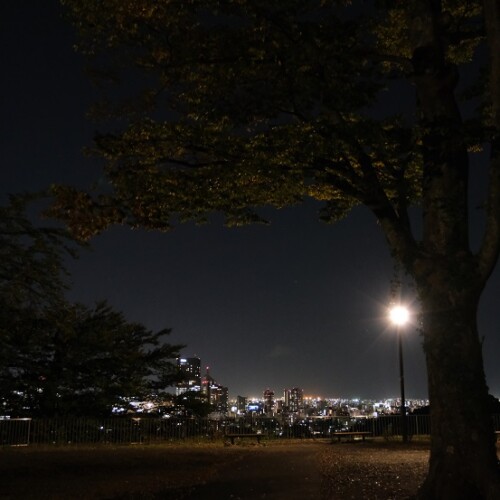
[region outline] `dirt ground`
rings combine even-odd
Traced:
[[[408,499],[415,495],[426,474],[429,454],[428,444],[411,443],[407,446],[400,443],[369,443],[362,445],[332,446],[322,455],[321,462],[324,483],[323,490],[326,494],[323,498],[349,500],[347,499],[393,500]]]
[[[163,445],[85,448],[0,448],[0,498],[8,500],[32,500],[104,499],[108,500],[153,499],[275,499],[368,499],[375,500],[404,499],[412,496],[425,476],[428,451],[427,443],[389,443],[382,441],[347,443],[331,443],[327,441],[256,443],[243,442],[230,446],[219,443],[208,445]]]
[[[136,446],[85,448],[22,448],[0,449],[0,474],[1,480],[0,499],[17,500],[30,499],[34,500],[105,499],[138,499],[181,498],[195,486],[204,484],[212,479],[221,468],[229,467],[241,458],[242,450],[236,447],[226,448],[219,446],[160,446]]]

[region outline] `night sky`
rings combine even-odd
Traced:
[[[73,284],[69,299],[91,305],[98,299],[106,299],[132,321],[139,321],[152,329],[173,328],[170,342],[186,344],[183,356],[198,355],[218,382],[229,387],[230,396],[258,396],[268,387],[280,395],[283,388],[302,387],[306,395],[328,397],[358,397],[371,398],[398,397],[399,391],[397,345],[394,327],[389,327],[386,315],[393,269],[387,246],[373,216],[366,209],[357,209],[344,221],[331,227],[317,221],[318,206],[312,203],[270,213],[273,225],[226,229],[216,217],[208,226],[183,225],[168,234],[114,228],[91,240],[91,251],[83,251],[79,260],[68,264]],[[58,0],[18,0],[1,4],[0,19],[2,69],[1,86],[2,115],[0,136],[2,203],[8,194],[42,189],[55,182],[88,187],[101,176],[99,161],[83,157],[82,148],[90,144],[97,126],[84,116],[95,97],[94,89],[83,72],[83,59],[73,51],[74,36],[71,26],[61,19]],[[491,393],[500,397],[500,345],[498,303],[500,292],[500,271],[498,266],[482,299],[479,320],[480,335],[484,337],[485,368]],[[425,364],[416,323],[405,328],[404,354],[407,397],[427,398]],[[472,194],[475,202],[482,186],[474,184]],[[408,286],[404,293],[410,302],[413,294]],[[473,165],[475,171],[482,171],[480,160]],[[412,304],[416,315],[419,306]]]

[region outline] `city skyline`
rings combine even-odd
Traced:
[[[321,394],[317,391],[304,392],[301,384],[289,384],[279,388],[271,383],[266,385],[260,389],[257,389],[252,392],[245,394],[232,390],[230,381],[221,380],[217,377],[212,377],[212,366],[203,363],[203,359],[199,356],[195,354],[180,357],[177,361],[178,366],[185,366],[189,360],[197,359],[199,362],[199,372],[197,376],[199,380],[199,387],[196,387],[196,377],[187,377],[191,379],[180,385],[188,390],[193,387],[197,390],[201,390],[201,384],[203,379],[209,372],[215,383],[225,386],[228,390],[229,394],[229,400],[235,400],[241,396],[249,400],[255,401],[262,400],[266,391],[272,391],[277,399],[286,397],[286,392],[295,389],[300,389],[303,393],[303,399],[340,400],[378,400],[400,400],[401,394],[387,395],[379,395],[375,397],[362,398],[353,394],[327,395]],[[428,397],[414,397],[410,394],[405,400],[428,400]],[[217,376],[217,367],[215,367],[215,373]],[[205,369],[205,375],[202,373]]]
[[[266,391],[273,391],[278,399],[282,393],[285,398],[286,391],[297,389],[303,390],[301,385],[290,385],[283,387],[276,387],[272,384],[267,385],[259,391],[257,390],[247,394],[237,393],[231,389],[231,385],[227,382],[214,377],[209,373],[212,367],[202,363],[202,358],[196,355],[188,356],[177,358],[177,364],[179,368],[187,377],[185,381],[177,384],[175,392],[178,395],[186,390],[191,390],[202,391],[202,384],[205,377],[210,376],[214,383],[225,386],[229,392],[229,400],[234,400],[239,397],[243,397],[253,401],[261,400]],[[359,400],[364,399],[353,395],[326,395],[313,391],[307,394],[303,393],[303,398],[308,399],[339,400]],[[373,398],[365,398],[368,399],[381,400],[400,399],[400,394],[395,396],[383,395]],[[193,366],[186,369],[191,361],[198,360],[198,366],[193,371]],[[409,396],[407,400],[427,400],[428,398],[419,398]],[[183,388],[179,392],[179,387]]]

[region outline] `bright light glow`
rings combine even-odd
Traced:
[[[390,319],[393,324],[400,326],[404,325],[408,320],[409,318],[409,312],[407,308],[403,306],[396,306],[391,308],[390,313]]]

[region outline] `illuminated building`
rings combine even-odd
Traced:
[[[304,403],[303,390],[297,387],[290,389],[285,389],[284,394],[284,405],[290,413],[298,413],[304,409]]]
[[[189,358],[178,358],[177,363],[178,369],[183,378],[176,386],[176,396],[188,391],[201,392],[201,362],[199,357],[191,357]]]
[[[247,404],[247,398],[242,396],[237,396],[236,405],[238,414],[244,414],[246,410]]]
[[[201,382],[201,392],[207,397],[207,401],[211,404],[214,410],[224,413],[228,412],[228,388],[216,383],[215,379],[210,375],[209,371],[209,367],[206,368],[206,373]]]
[[[264,412],[265,415],[272,416],[274,409],[275,402],[274,399],[274,391],[270,390],[271,389],[266,389],[263,394]]]

